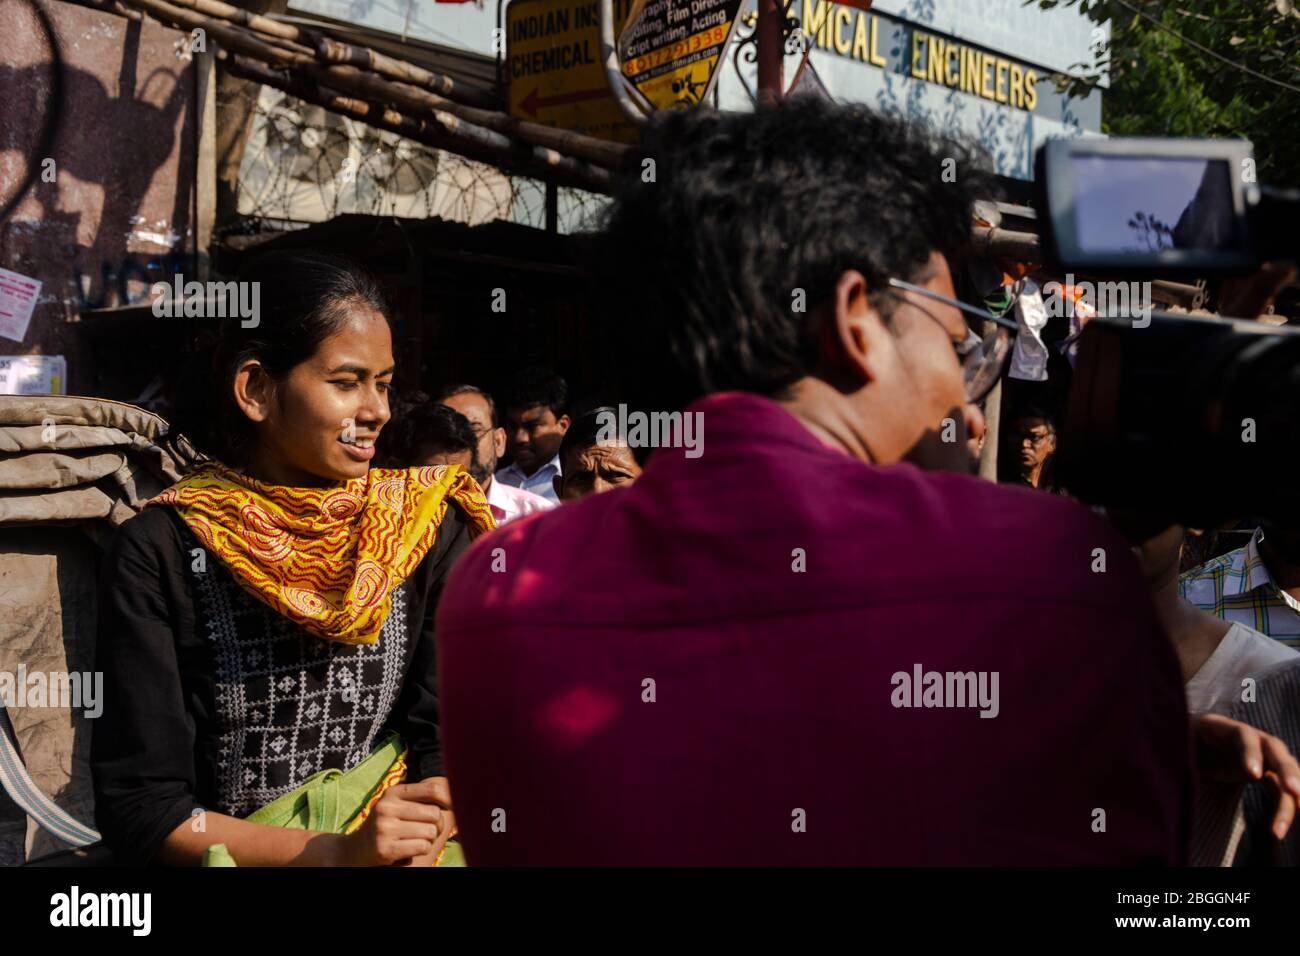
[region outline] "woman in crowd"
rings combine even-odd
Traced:
[[[211,380],[181,412],[180,430],[211,458],[122,526],[107,557],[98,648],[107,697],[92,746],[98,825],[120,859],[135,863],[198,864],[209,847],[222,843],[239,865],[368,865],[434,862],[455,824],[442,763],[432,621],[441,582],[472,536],[493,526],[487,504],[466,471],[456,468],[370,469],[375,439],[388,420],[394,362],[388,310],[375,281],[347,261],[299,252],[261,256],[240,279],[259,283],[260,311],[248,328],[226,319],[211,364]],[[356,830],[345,834],[262,825],[243,819],[325,769],[351,770],[394,731],[407,748],[384,778],[388,784]]]

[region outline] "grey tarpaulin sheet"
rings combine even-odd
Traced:
[[[0,396],[0,672],[16,675],[23,664],[28,673],[89,672],[93,670],[100,549],[115,528],[141,508],[145,502],[186,473],[199,458],[184,439],[171,439],[163,419],[133,406],[105,400],[57,396]],[[94,826],[88,759],[93,722],[80,709],[48,707],[9,707],[8,716],[29,773],[43,792],[80,821]],[[0,860],[44,855],[64,847],[21,819],[6,795],[0,792]]]

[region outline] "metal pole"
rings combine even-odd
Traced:
[[[1002,383],[1000,379],[990,392],[984,404],[983,410],[986,422],[986,434],[979,461],[979,477],[996,483],[1000,434]]]
[[[610,92],[624,117],[633,125],[643,125],[654,109],[636,87],[624,80],[620,62],[615,34],[613,0],[598,0],[600,35],[600,53],[602,66]]]
[[[774,103],[783,96],[783,66],[784,52],[782,30],[785,13],[780,0],[758,0],[757,11],[757,40],[758,95],[760,103]]]

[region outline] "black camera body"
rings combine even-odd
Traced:
[[[1059,481],[1082,501],[1145,517],[1153,531],[1174,522],[1208,528],[1245,515],[1300,529],[1300,331],[1253,321],[1195,317],[1154,311],[1149,301],[1125,314],[1101,314],[1084,328],[1057,455]],[[1065,273],[1132,278],[1217,277],[1249,273],[1262,262],[1300,258],[1300,193],[1254,184],[1250,144],[1238,141],[1088,139],[1051,141],[1038,152],[1036,184],[1048,264]]]
[[[1245,515],[1270,517],[1285,525],[1300,526],[1300,331],[1252,322],[1205,319],[1154,312],[1145,328],[1123,319],[1095,318],[1084,333],[1061,434],[1057,461],[1061,483],[1081,500],[1144,515],[1156,530],[1173,522],[1208,528]]]

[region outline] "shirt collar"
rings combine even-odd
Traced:
[[[502,490],[506,485],[494,476],[486,493],[486,498],[495,516],[499,521],[502,515],[512,513],[513,509],[513,501],[508,494]]]
[[[559,452],[552,459],[541,466],[530,475],[525,475],[515,462],[508,466],[504,470],[519,476],[523,480],[531,482],[536,482],[541,474],[549,468],[553,469],[555,474],[562,474]]]
[[[1265,589],[1270,595],[1283,602],[1293,610],[1300,614],[1300,602],[1278,586],[1268,570],[1258,550],[1258,545],[1264,538],[1263,529],[1258,527],[1244,550],[1245,554],[1245,579],[1246,589],[1250,591]]]
[[[837,460],[849,456],[846,451],[819,437],[791,412],[773,399],[750,392],[728,391],[712,393],[692,403],[684,412],[699,413],[708,424],[710,442],[726,448],[725,456],[764,457],[773,454],[782,455],[797,449],[816,454],[829,454]],[[763,442],[755,442],[755,435],[763,435]],[[675,450],[677,457],[682,458],[682,452]],[[698,433],[703,437],[703,423]]]
[[[1258,550],[1259,544],[1263,539],[1263,528],[1257,528],[1243,551],[1244,574],[1235,580],[1242,581],[1241,590],[1233,593],[1239,593],[1261,589],[1278,590]],[[1229,593],[1228,578],[1225,582],[1225,594]]]

